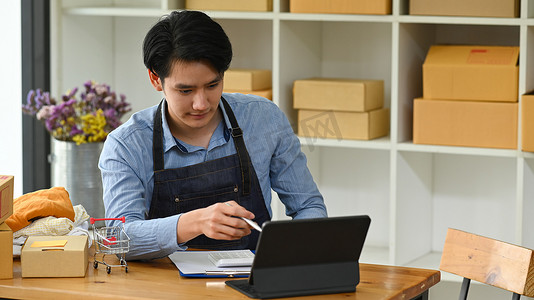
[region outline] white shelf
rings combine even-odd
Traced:
[[[343,148],[366,149],[388,150],[391,148],[391,144],[389,138],[387,137],[377,139],[368,141],[352,140],[323,139],[318,138],[304,137],[299,137],[302,146],[310,148],[317,146],[318,147],[339,147]]]
[[[518,150],[499,149],[489,148],[463,147],[448,146],[428,145],[408,143],[399,143],[396,148],[400,151],[420,152],[427,153],[452,154],[467,155],[483,156],[496,157],[506,157],[515,158],[519,155]]]
[[[66,15],[97,16],[122,17],[153,17],[158,18],[165,14],[169,14],[172,10],[161,9],[157,8],[141,8],[137,7],[133,8],[121,7],[74,7],[72,8],[65,8],[62,12]],[[262,20],[273,20],[273,12],[236,12],[214,11],[206,11],[206,14],[210,15],[212,18],[223,19]]]
[[[452,227],[534,248],[534,239],[529,230],[534,224],[530,217],[534,195],[534,153],[506,149],[421,145],[411,143],[413,99],[422,95],[422,64],[429,47],[436,43],[456,44],[520,45],[519,80],[519,93],[534,90],[534,40],[534,0],[521,0],[521,18],[486,18],[407,15],[408,0],[393,0],[392,15],[300,14],[288,12],[289,0],[273,0],[273,12],[240,12],[208,11],[209,15],[219,21],[230,37],[235,52],[232,67],[251,68],[271,68],[273,73],[273,100],[286,114],[293,125],[297,122],[292,103],[293,80],[315,76],[378,79],[384,80],[386,107],[390,109],[390,136],[369,141],[299,138],[311,169],[332,215],[369,214],[373,220],[361,262],[403,265],[437,269],[446,228]],[[52,30],[53,34],[52,47],[53,90],[57,95],[90,79],[108,83],[118,92],[125,93],[136,111],[155,104],[161,97],[149,84],[141,55],[141,44],[146,32],[161,16],[170,12],[166,7],[176,2],[168,0],[131,2],[126,0],[86,0],[84,5],[81,0],[53,0]],[[283,205],[274,205],[275,217],[284,218]],[[454,277],[442,273],[442,279],[456,281]],[[81,43],[71,42],[83,36]]]
[[[157,8],[138,8],[116,7],[76,7],[72,8],[66,8],[62,10],[65,15],[93,16],[125,17],[160,17],[160,16],[168,13],[170,11],[166,10]]]
[[[270,21],[274,19],[274,14],[271,12],[235,12],[213,11],[204,11],[211,17],[217,19],[230,19],[253,20],[268,20]]]

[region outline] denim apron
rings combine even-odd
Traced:
[[[161,110],[164,100],[159,104],[154,120],[153,143],[154,177],[154,188],[148,218],[152,219],[165,217],[187,212],[212,205],[219,202],[224,202],[233,200],[254,214],[255,220],[260,226],[266,221],[271,219],[265,203],[259,182],[253,167],[244,142],[243,133],[238,124],[234,114],[226,100],[221,97],[221,101],[227,114],[232,127],[231,132],[236,150],[235,154],[202,163],[174,169],[164,169],[163,131]],[[192,248],[207,249],[255,249],[259,235],[258,231],[252,230],[251,234],[240,239],[231,241],[210,239],[203,234],[189,241],[185,245]]]

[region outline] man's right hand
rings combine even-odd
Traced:
[[[178,222],[177,229],[177,242],[180,244],[188,241],[202,234],[210,238],[220,240],[234,240],[239,239],[251,233],[251,227],[239,217],[247,218],[251,220],[255,218],[254,214],[238,204],[234,201],[222,203],[217,203],[205,208],[195,210],[182,214]]]

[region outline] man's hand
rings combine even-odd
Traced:
[[[184,243],[202,234],[213,239],[224,240],[234,240],[239,239],[251,233],[251,227],[244,221],[237,217],[242,217],[250,219],[255,219],[254,214],[248,211],[233,200],[228,202],[215,204],[208,207],[199,209],[182,214],[177,225],[177,239],[178,243]]]

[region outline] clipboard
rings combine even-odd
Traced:
[[[245,278],[250,276],[251,267],[243,267],[221,268],[216,267],[208,258],[208,254],[215,251],[178,251],[168,256],[178,269],[180,276],[194,278]]]
[[[180,276],[184,277],[193,278],[248,278],[250,275],[250,271],[249,271],[245,273],[240,273],[235,271],[231,271],[225,274],[224,273],[218,274],[211,272],[202,273],[194,274],[186,274],[182,273],[178,268]]]

